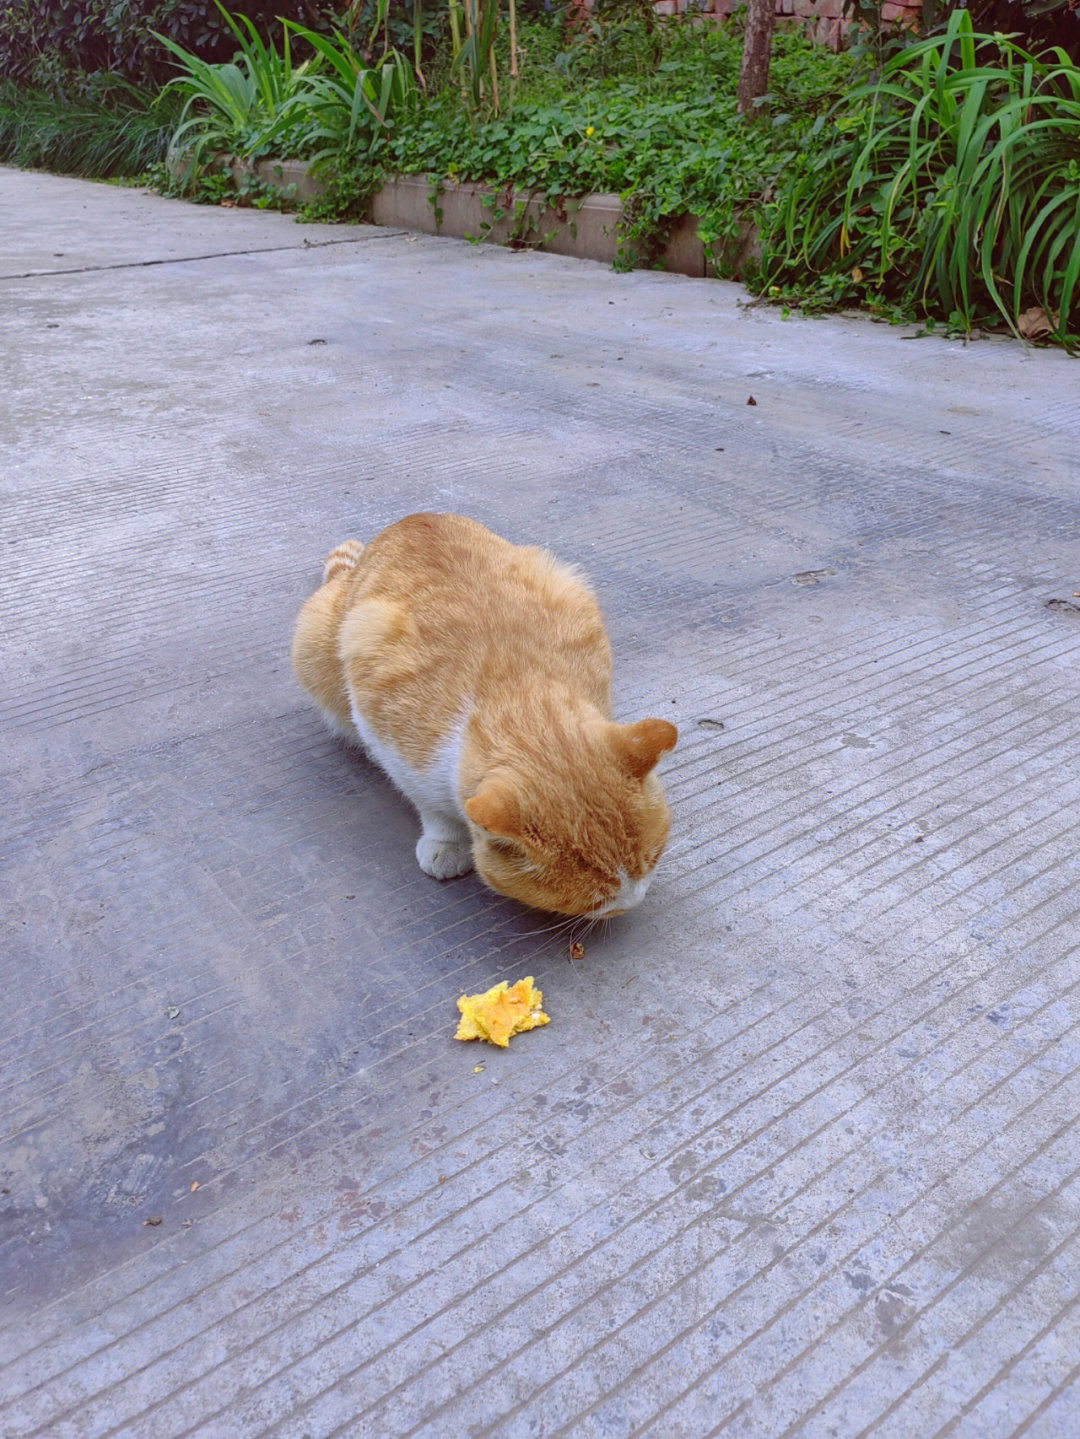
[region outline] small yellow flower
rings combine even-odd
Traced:
[[[594,126],[588,125],[585,130],[585,136],[588,138],[592,136],[595,132]]]

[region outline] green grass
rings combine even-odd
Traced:
[[[1021,312],[1041,307],[1059,341],[1073,347],[1080,336],[1080,70],[1061,49],[1034,57],[1004,36],[977,35],[966,10],[953,12],[945,32],[908,47],[888,61],[879,80],[849,94],[831,117],[831,126],[792,170],[770,219],[764,281],[806,303],[874,303],[944,321],[959,333],[1004,322],[1018,332]]]
[[[0,84],[0,161],[29,168],[42,168],[89,178],[136,177],[163,159],[176,121],[176,107],[158,101],[154,95],[121,81],[100,82],[85,95],[73,98],[38,90],[24,90],[9,82]]]

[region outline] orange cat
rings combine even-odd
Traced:
[[[392,525],[365,545],[348,540],[327,558],[322,587],[304,604],[291,647],[294,670],[335,731],[360,742],[418,809],[423,830],[415,852],[424,872],[445,879],[474,868],[490,888],[533,907],[570,915],[610,915],[630,908],[641,900],[668,835],[669,815],[654,766],[677,741],[676,727],[658,718],[622,726],[609,720],[610,647],[595,597],[575,573],[541,549],[516,547],[472,520],[449,515],[415,514]]]

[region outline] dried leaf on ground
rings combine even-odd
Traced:
[[[533,977],[529,976],[512,986],[503,981],[482,994],[459,997],[457,1004],[462,1017],[454,1038],[461,1040],[482,1039],[500,1047],[507,1047],[511,1036],[549,1023],[549,1016],[542,1012],[543,993],[534,987]]]
[[[1059,318],[1057,314],[1049,316],[1041,306],[1032,306],[1021,313],[1017,322],[1019,332],[1022,338],[1029,340],[1048,338],[1054,334],[1058,326]]]

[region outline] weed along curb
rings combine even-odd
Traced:
[[[614,265],[617,257],[625,206],[618,195],[599,193],[570,201],[556,209],[542,199],[519,191],[474,182],[432,181],[424,175],[402,175],[383,183],[374,193],[365,218],[374,225],[545,251]],[[759,256],[756,227],[745,221],[724,255],[724,265],[717,266],[699,238],[696,216],[682,215],[674,221],[666,245],[657,260],[665,271],[696,277],[715,277],[720,269],[728,278],[738,278],[747,262]],[[252,163],[239,160],[218,162],[229,169],[238,187],[249,176],[301,203],[320,198],[324,188],[303,160],[265,160]],[[183,174],[183,162],[173,167],[174,174]]]
[[[370,217],[374,224],[458,237],[468,237],[516,247],[535,248],[559,254],[613,264],[618,254],[624,207],[618,194],[600,193],[568,201],[557,209],[542,199],[522,192],[471,182],[443,182],[435,187],[424,176],[400,176],[382,185],[372,198]],[[697,219],[684,215],[676,221],[661,257],[664,270],[699,277],[714,275],[714,268],[697,233]]]

